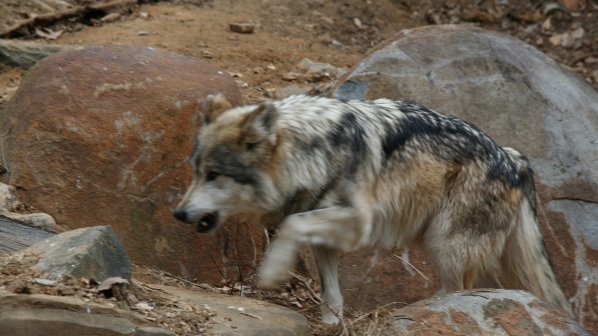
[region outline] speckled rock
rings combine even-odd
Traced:
[[[157,327],[143,320],[142,316],[126,311],[114,308],[105,304],[92,303],[71,297],[60,297],[37,294],[28,295],[7,293],[0,290],[0,335],[36,336],[43,335],[56,335],[71,336],[90,335],[113,336],[175,336],[173,332]]]
[[[191,181],[191,171],[186,161],[191,152],[194,135],[199,125],[198,102],[208,94],[222,92],[235,104],[240,102],[241,95],[233,79],[223,71],[205,62],[158,49],[128,46],[88,46],[42,59],[28,72],[18,91],[0,116],[1,130],[11,129],[4,141],[5,154],[10,170],[3,179],[18,189],[21,200],[54,217],[57,222],[71,229],[100,225],[110,225],[123,243],[132,260],[138,263],[156,266],[167,271],[205,282],[218,282],[223,280],[219,269],[238,256],[252,259],[233,261],[242,265],[253,265],[254,255],[237,253],[232,250],[238,246],[251,250],[260,250],[259,240],[264,234],[260,231],[250,231],[246,225],[234,226],[216,235],[202,235],[174,219],[171,212]],[[229,268],[222,270],[229,277]]]
[[[598,242],[598,93],[579,76],[563,69],[545,54],[516,38],[469,26],[439,25],[403,31],[359,62],[339,83],[330,94],[343,99],[360,98],[388,98],[414,101],[444,113],[455,115],[475,124],[486,132],[501,145],[517,148],[528,156],[536,173],[540,204],[539,218],[552,261],[565,293],[571,300],[577,315],[592,332],[598,333]],[[424,297],[429,294],[428,289],[418,294],[423,278],[415,274],[406,278],[400,277],[401,267],[394,271],[387,267],[380,273],[374,269],[365,277],[363,270],[379,263],[370,255],[347,255],[343,270],[346,278],[363,278],[362,282],[347,282],[348,294],[356,293],[354,300],[376,298],[378,304],[391,301],[405,301],[400,291],[408,291]],[[385,289],[393,286],[402,288],[394,295]],[[389,254],[382,264],[397,263]],[[411,263],[423,264],[420,258],[411,258]],[[433,275],[426,269],[422,269],[431,280]],[[376,278],[387,279],[377,286]],[[374,288],[370,290],[352,290],[358,288]]]
[[[590,335],[579,323],[569,318],[563,310],[551,306],[525,291],[507,290],[477,290],[452,293],[444,296],[423,300],[393,311],[385,322],[386,326],[380,335],[402,335],[406,336],[425,335],[563,335]]]

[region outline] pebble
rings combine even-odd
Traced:
[[[253,33],[255,29],[255,25],[250,23],[230,23],[229,25],[229,29],[234,32],[242,34],[249,34]]]

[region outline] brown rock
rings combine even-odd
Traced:
[[[150,48],[122,46],[90,46],[46,58],[31,69],[14,98],[8,105],[0,120],[1,129],[12,129],[5,141],[5,153],[11,169],[7,177],[21,191],[20,199],[53,216],[57,222],[72,229],[103,224],[111,225],[134,262],[155,266],[173,273],[213,283],[223,280],[221,274],[233,278],[237,262],[244,271],[250,270],[254,262],[254,251],[261,251],[263,233],[246,225],[231,226],[214,236],[197,234],[194,229],[175,220],[171,212],[191,181],[191,170],[186,163],[198,125],[198,101],[210,93],[222,92],[235,104],[240,102],[241,96],[233,80],[228,74],[209,64],[173,53]]]
[[[598,126],[598,93],[578,76],[563,69],[545,54],[515,38],[472,27],[446,25],[425,27],[403,31],[378,50],[371,53],[340,81],[331,94],[341,99],[388,98],[414,101],[444,113],[455,115],[473,123],[486,132],[501,145],[517,148],[528,156],[536,173],[540,201],[538,215],[554,268],[568,298],[572,301],[575,313],[591,332],[598,332],[598,307],[595,303],[595,288],[591,285],[598,282]],[[388,282],[369,282],[367,290],[357,291],[357,296],[366,299],[374,297],[385,298],[384,302],[405,301],[404,292],[411,292],[413,296],[428,295],[427,289],[420,293],[422,286],[418,278],[408,278],[404,282],[401,267],[389,268],[380,274],[373,271],[369,275],[372,279],[389,278]],[[352,274],[358,275],[375,263],[370,254],[350,255],[355,265]],[[356,282],[347,280],[345,287],[354,287]],[[386,286],[395,286],[397,292],[393,294]],[[425,274],[431,279],[431,273],[424,269]],[[419,259],[411,258],[411,263],[417,263]],[[345,263],[343,270],[349,272]]]
[[[254,32],[255,26],[254,24],[248,23],[230,23],[229,25],[229,29],[234,32],[244,34],[249,34]]]

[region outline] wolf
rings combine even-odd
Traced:
[[[536,196],[533,173],[527,158],[515,149],[501,147],[474,125],[460,119],[442,114],[411,102],[385,99],[344,101],[332,98],[297,95],[280,100],[234,107],[220,94],[208,96],[202,104],[201,123],[190,162],[195,177],[174,212],[175,217],[184,222],[196,224],[199,232],[210,232],[232,217],[277,229],[277,235],[270,244],[258,272],[258,284],[263,288],[275,288],[287,279],[301,245],[312,245],[319,270],[324,303],[321,308],[322,322],[339,323],[342,319],[343,303],[338,276],[338,254],[368,246],[386,248],[420,246],[433,263],[445,292],[484,287],[524,289],[572,314],[571,308],[553,273],[536,218]]]

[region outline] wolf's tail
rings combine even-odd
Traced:
[[[528,291],[550,303],[562,307],[573,318],[572,309],[555,277],[538,224],[536,214],[536,195],[533,172],[526,158],[520,155],[516,159],[522,179],[522,189],[524,196],[521,203],[518,223],[508,238],[501,261],[504,285],[508,288],[520,288]]]

